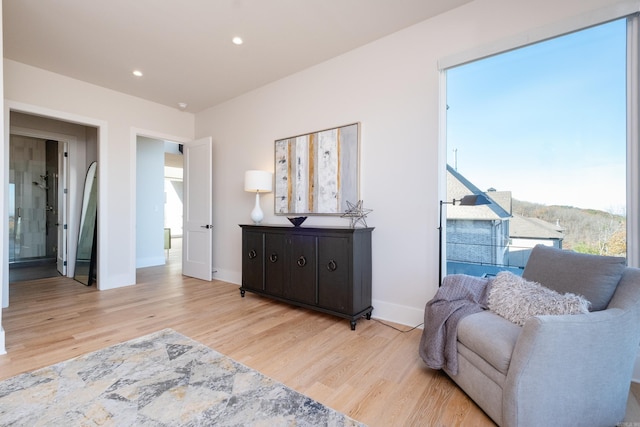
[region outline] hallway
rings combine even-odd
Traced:
[[[56,259],[45,259],[19,263],[11,263],[9,266],[9,283],[19,282],[56,277],[60,275],[57,270]],[[166,264],[170,266],[172,270],[181,269],[182,261],[182,236],[171,237],[171,249],[166,251]]]

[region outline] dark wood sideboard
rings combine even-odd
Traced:
[[[356,329],[356,321],[363,316],[370,320],[372,311],[372,273],[371,248],[373,228],[268,226],[264,225],[239,225],[242,229],[242,276],[241,297],[247,291],[300,306],[349,319],[352,331]]]

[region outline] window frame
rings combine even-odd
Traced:
[[[627,239],[627,266],[640,267],[640,151],[639,143],[640,137],[640,30],[639,3],[633,2],[595,11],[568,21],[534,30],[487,45],[481,46],[462,53],[442,58],[438,62],[440,75],[439,82],[439,142],[438,149],[439,181],[438,192],[440,200],[446,200],[447,154],[447,70],[451,68],[547,40],[620,19],[627,18],[627,64],[626,91],[627,95],[626,118],[626,195]],[[442,271],[446,271],[446,231],[438,249],[442,254]]]

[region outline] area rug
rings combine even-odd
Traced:
[[[0,425],[23,426],[361,426],[364,425],[197,342],[170,329],[161,331],[110,347],[0,382]]]

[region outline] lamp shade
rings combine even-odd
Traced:
[[[273,184],[273,173],[266,171],[254,170],[250,170],[245,172],[244,186],[244,190],[248,192],[271,192]]]
[[[466,195],[459,200],[459,205],[464,206],[474,206],[490,204],[491,202],[487,197],[481,194],[476,194],[472,195]]]

